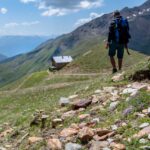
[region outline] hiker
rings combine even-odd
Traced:
[[[106,46],[107,50],[109,48],[110,63],[111,62],[113,68],[112,73],[116,73],[118,71],[116,65],[116,63],[114,57],[116,54],[116,50],[117,52],[118,62],[119,70],[123,69],[122,68],[122,65],[124,52],[124,48],[126,48],[128,54],[130,55],[129,51],[128,50],[128,44],[129,40],[131,37],[129,33],[129,27],[128,20],[123,18],[120,13],[119,11],[115,11],[114,14],[114,19],[111,23],[109,29],[108,40]]]

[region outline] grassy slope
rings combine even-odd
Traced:
[[[18,80],[26,75],[30,74],[34,72],[47,69],[49,67],[50,59],[50,58],[54,51],[55,51],[62,41],[68,38],[67,35],[62,37],[61,37],[54,41],[55,42],[49,41],[51,42],[47,44],[47,43],[42,45],[34,51],[30,53],[22,55],[16,58],[4,63],[0,64],[0,73],[1,71],[0,78],[0,87],[1,87],[14,81]],[[74,57],[75,61],[70,65],[69,66],[70,69],[74,69],[74,67],[75,67],[79,68],[79,72],[98,72],[103,69],[106,68],[110,67],[110,65],[108,62],[107,50],[104,47],[104,41],[103,43],[104,38],[94,37],[96,38],[81,40],[80,42],[73,45],[72,48],[64,50],[61,52],[65,55],[70,55]],[[140,60],[145,56],[136,52],[132,52],[133,56],[129,57],[126,56],[126,57],[125,61],[127,65],[132,64],[139,61]],[[83,55],[91,50],[93,52],[84,56]]]
[[[66,86],[54,89],[50,89],[46,90],[42,89],[33,91],[29,91],[26,93],[22,93],[18,91],[13,93],[7,92],[0,92],[0,111],[1,109],[0,118],[0,124],[8,122],[12,128],[14,126],[16,131],[30,132],[30,136],[37,136],[42,134],[38,127],[36,128],[29,128],[29,125],[32,119],[32,114],[38,109],[44,109],[44,111],[52,117],[61,115],[55,110],[59,109],[58,102],[59,98],[63,96],[67,97],[73,94],[78,94],[80,98],[85,97],[92,95],[95,90],[103,87],[104,86],[119,86],[128,84],[129,81],[127,79],[121,82],[115,83],[111,82],[110,79],[111,75],[106,76],[102,75],[100,76],[94,77],[87,80],[82,80],[82,78],[78,79],[79,82],[74,83],[73,86],[71,85]],[[97,127],[108,127],[115,123],[116,119],[120,119],[122,111],[126,108],[132,104],[137,109],[134,111],[138,111],[139,104],[143,104],[143,109],[147,107],[150,103],[149,98],[149,94],[145,91],[141,91],[139,96],[131,100],[130,103],[125,102],[126,96],[122,98],[122,103],[118,106],[117,110],[112,115],[108,111],[102,110],[97,111],[97,116],[105,118],[105,122],[100,123]],[[75,81],[77,77],[67,76],[69,77],[59,75],[55,77],[48,77],[46,72],[37,72],[25,80],[24,84],[19,88],[25,88],[33,86],[42,85],[46,85],[45,81],[47,81],[51,84],[55,83],[55,81],[60,83],[66,81],[70,82],[70,79]],[[138,130],[133,129],[131,123],[133,120],[139,125],[144,122],[150,122],[149,118],[138,119],[134,116],[134,112],[127,118],[128,126],[126,127],[118,129],[118,132],[123,134],[126,139],[138,131]],[[127,149],[138,149],[140,145],[138,141],[134,140],[130,143],[126,141]],[[143,63],[139,64],[128,69],[128,74],[132,74],[131,73],[133,69],[138,70],[139,66],[145,67],[148,64],[143,62]],[[78,124],[79,120],[75,118],[65,121],[64,126],[68,126],[72,123],[76,122]],[[23,150],[26,144],[26,140],[20,145],[20,149]],[[5,137],[9,141],[14,142],[14,139],[9,137]],[[25,134],[20,133],[16,138],[19,139]],[[81,113],[87,113],[90,108],[89,108]],[[1,129],[3,131],[3,125]],[[38,146],[37,149],[42,146]],[[57,80],[59,77],[59,81]],[[83,77],[86,78],[88,77]]]
[[[71,69],[75,67],[78,67],[80,72],[99,72],[101,70],[111,68],[111,66],[109,62],[108,51],[109,50],[106,50],[104,46],[105,46],[104,42],[101,41],[103,40],[97,40],[99,41],[93,40],[96,42],[92,44],[94,46],[90,47],[87,44],[87,51],[80,56],[72,63],[68,66],[67,67],[67,71],[69,68]],[[130,50],[131,52],[131,56],[128,56],[125,50],[124,67],[128,67],[130,64],[130,66],[136,64],[140,61],[144,59],[145,57],[145,55],[139,53],[134,51]],[[88,52],[90,53],[87,53]]]

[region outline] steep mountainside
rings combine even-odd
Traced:
[[[22,53],[26,53],[30,51],[36,47],[38,45],[42,43],[48,39],[52,37],[44,36],[0,36],[0,53],[5,55],[9,57],[11,57]]]
[[[63,35],[53,40],[49,40],[41,45],[33,51],[27,54],[21,55],[10,59],[0,64],[0,72],[2,72],[0,75],[0,85],[5,84],[15,80],[29,73],[44,69],[48,67],[50,59],[54,55],[59,55],[64,54],[71,55],[75,58],[82,55],[91,50],[92,51],[100,48],[100,56],[99,60],[103,60],[104,54],[108,54],[102,45],[104,45],[103,41],[106,37],[107,33],[109,24],[112,19],[112,13],[106,14],[78,28],[72,32],[68,34]],[[130,46],[131,48],[150,54],[148,45],[150,34],[148,27],[150,23],[150,17],[149,19],[150,13],[150,0],[149,0],[141,6],[130,9],[131,8],[124,8],[121,13],[128,18],[130,22],[132,39]],[[87,65],[94,61],[90,56],[86,61]],[[134,56],[132,59],[134,60]]]

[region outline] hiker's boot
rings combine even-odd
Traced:
[[[117,69],[115,68],[113,68],[112,72],[113,74],[117,72]]]

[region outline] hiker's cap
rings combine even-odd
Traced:
[[[117,9],[114,13],[114,17],[119,17],[120,15],[120,13]]]

